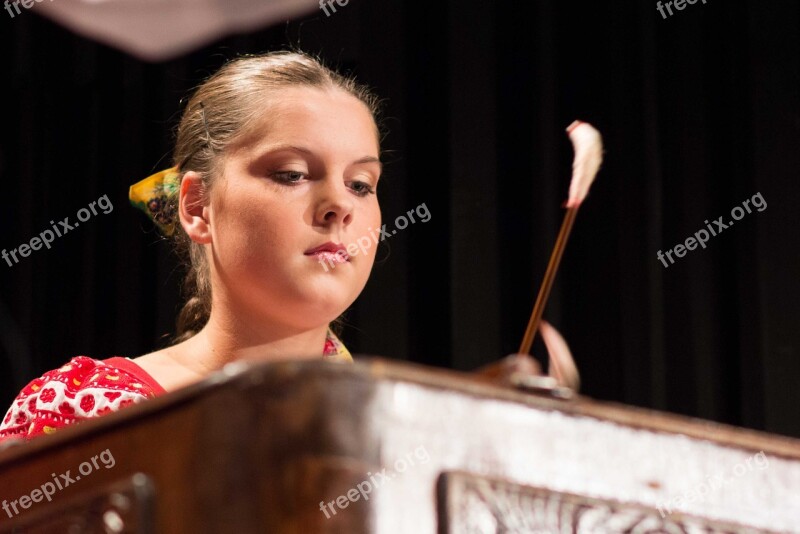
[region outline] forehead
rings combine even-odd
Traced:
[[[259,106],[253,119],[236,145],[241,148],[273,143],[279,140],[288,142],[311,143],[318,146],[337,143],[341,149],[347,147],[357,150],[379,151],[377,127],[371,113],[365,104],[355,97],[339,89],[324,89],[309,87],[290,87],[271,93],[270,99]]]

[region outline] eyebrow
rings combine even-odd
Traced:
[[[288,150],[298,152],[310,156],[314,156],[312,151],[304,147],[293,145],[277,145],[275,146],[265,147],[263,154]],[[371,156],[365,156],[351,163],[352,164],[377,163],[382,170],[383,164],[378,157]]]

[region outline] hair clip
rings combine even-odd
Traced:
[[[129,190],[129,199],[132,205],[144,211],[165,235],[169,236],[173,234],[176,222],[175,213],[176,203],[170,200],[178,193],[180,180],[180,172],[176,166],[161,171],[150,176],[131,186]]]

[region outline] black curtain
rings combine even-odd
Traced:
[[[5,407],[25,382],[81,353],[94,357],[137,356],[164,345],[180,303],[180,264],[143,215],[127,203],[127,186],[168,164],[173,130],[181,111],[180,98],[231,57],[293,46],[321,55],[330,64],[355,75],[385,98],[386,170],[380,189],[384,219],[391,229],[397,217],[425,203],[431,218],[400,231],[381,247],[371,281],[348,315],[344,339],[352,351],[467,371],[516,351],[563,215],[573,153],[564,129],[575,117],[594,123],[605,137],[605,164],[577,219],[545,317],[564,333],[580,367],[585,395],[800,437],[800,389],[798,248],[799,8],[797,2],[698,2],[664,19],[653,2],[499,1],[402,2],[398,0],[365,0],[350,3],[328,18],[320,12],[249,35],[229,37],[182,58],[153,65],[82,38],[38,16],[35,7],[11,19],[0,12],[3,68],[0,176],[6,199],[0,214],[0,248],[11,250],[106,194],[114,207],[16,263],[0,260],[0,400]],[[759,193],[767,204],[666,267],[657,258],[711,223]]]

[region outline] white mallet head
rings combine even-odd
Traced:
[[[566,129],[573,145],[574,151],[573,172],[569,190],[569,196],[566,204],[566,208],[578,207],[586,197],[600,167],[602,162],[603,150],[602,136],[591,124],[576,120]]]

